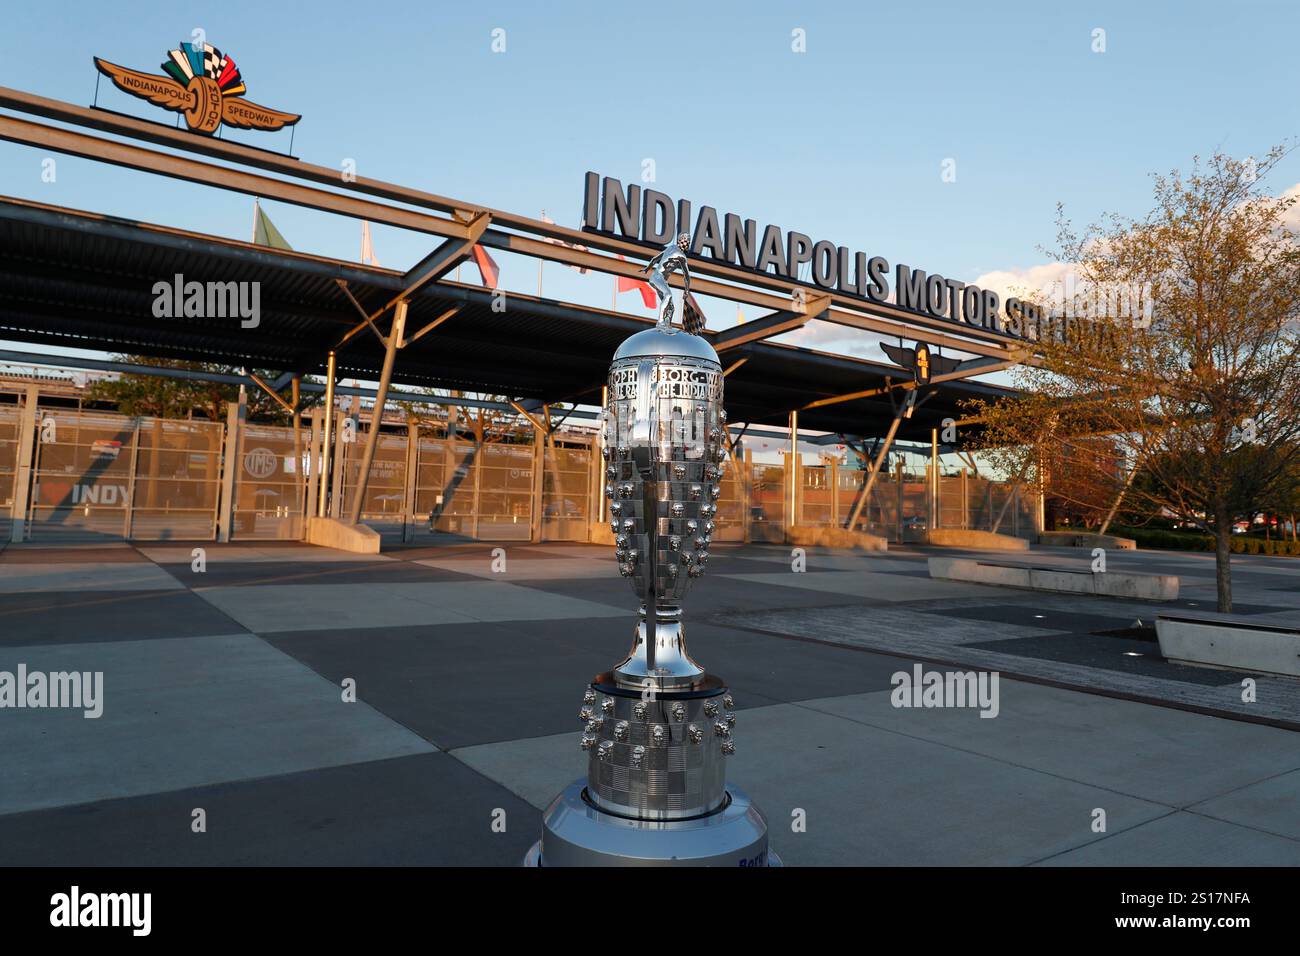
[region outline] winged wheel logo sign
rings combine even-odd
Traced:
[[[296,124],[302,116],[263,107],[244,98],[246,87],[234,60],[209,44],[181,42],[161,65],[166,75],[149,74],[126,68],[97,57],[93,60],[97,69],[123,91],[169,111],[182,113],[191,131],[211,135],[222,124],[241,129],[276,130]]]

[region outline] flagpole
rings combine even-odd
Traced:
[[[254,205],[253,221],[251,242],[256,244],[257,240],[257,227],[259,208],[259,198],[255,196]],[[244,404],[246,393],[245,383],[242,380],[239,385],[239,394],[240,405]],[[243,377],[247,378],[248,374],[248,366],[242,368]]]
[[[257,222],[258,218],[259,202],[259,198],[255,196],[251,242],[256,243]]]

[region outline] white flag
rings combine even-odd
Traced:
[[[378,267],[379,264],[374,254],[373,249],[370,226],[369,221],[363,221],[362,226],[362,230],[361,253],[360,260],[362,264],[368,264]]]
[[[588,251],[586,246],[570,243],[558,239],[547,237],[543,237],[543,241],[553,244],[559,244],[580,251]],[[584,275],[590,271],[588,268],[574,265],[569,266]],[[554,221],[547,217],[543,209],[541,216],[541,221],[547,224],[554,225]]]

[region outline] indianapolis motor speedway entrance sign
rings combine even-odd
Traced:
[[[754,272],[775,275],[801,285],[808,285],[800,277],[801,266],[809,265],[813,287],[852,296],[875,304],[890,304],[907,311],[1013,339],[1037,341],[1052,334],[1068,335],[1069,322],[1049,314],[1042,306],[1009,296],[1004,303],[997,292],[898,263],[891,272],[888,260],[770,224],[760,232],[755,221],[728,212],[720,218],[716,208],[702,205],[692,221],[692,202],[683,199],[676,202],[663,192],[631,183],[625,188],[619,180],[586,172],[582,220],[584,230],[632,239],[658,247],[678,233],[689,232],[692,237],[690,253]]]

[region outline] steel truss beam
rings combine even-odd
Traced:
[[[576,230],[410,188],[360,177],[343,178],[338,170],[305,163],[272,152],[198,136],[158,124],[80,107],[0,86],[0,106],[169,147],[178,148],[322,184],[436,210],[463,218],[485,213],[499,226],[562,241],[558,244],[489,229],[482,238],[483,245],[618,275],[639,275],[637,264],[577,249],[572,244],[645,260],[652,252],[639,242]],[[393,225],[450,236],[461,234],[447,231],[461,224],[455,219],[442,219],[237,171],[177,157],[8,117],[0,117],[0,138],[241,191],[311,206],[324,201],[328,210]],[[827,321],[892,336],[921,337],[935,344],[976,355],[1003,357],[1020,342],[987,330],[962,326],[883,303],[868,303],[847,294],[811,289],[778,276],[752,272],[702,257],[692,263],[694,283],[700,293],[781,310],[787,309],[793,289],[828,297],[832,305],[823,316]],[[703,275],[723,279],[724,283],[707,281]],[[210,173],[195,179],[196,169]]]
[[[1016,359],[991,360],[977,360],[964,363],[951,373],[935,376],[925,383],[913,381],[892,382],[888,378],[885,386],[819,399],[802,407],[806,410],[881,395],[891,395],[898,391],[906,391],[950,381],[954,381],[1005,369],[1018,363]]]
[[[248,376],[141,365],[130,363],[70,356],[50,355],[9,350],[0,350],[0,362],[22,365],[74,368],[177,379],[259,387],[253,377]],[[448,405],[506,411],[512,410],[508,403],[394,390],[390,388],[390,396],[396,400],[434,405]],[[335,385],[335,394],[367,398],[376,398],[377,390],[363,387]],[[326,384],[304,380],[301,385],[301,392],[326,393]],[[577,418],[597,418],[599,413],[579,411],[572,414]],[[293,373],[284,373],[291,378]]]
[[[714,350],[720,353],[754,341],[759,341],[803,327],[809,320],[824,316],[830,305],[830,295],[803,298],[802,307],[794,310],[779,310],[716,333],[711,340]]]
[[[297,205],[431,234],[462,239],[468,234],[466,226],[456,221],[255,174],[57,128],[0,114],[0,140],[39,147],[79,157],[263,198],[270,198]]]
[[[890,449],[895,435],[903,419],[909,416],[916,404],[917,393],[914,389],[908,393],[903,403],[897,408],[891,425],[870,468],[866,481],[856,500],[846,525],[850,531],[854,528],[869,497],[884,460]]]

